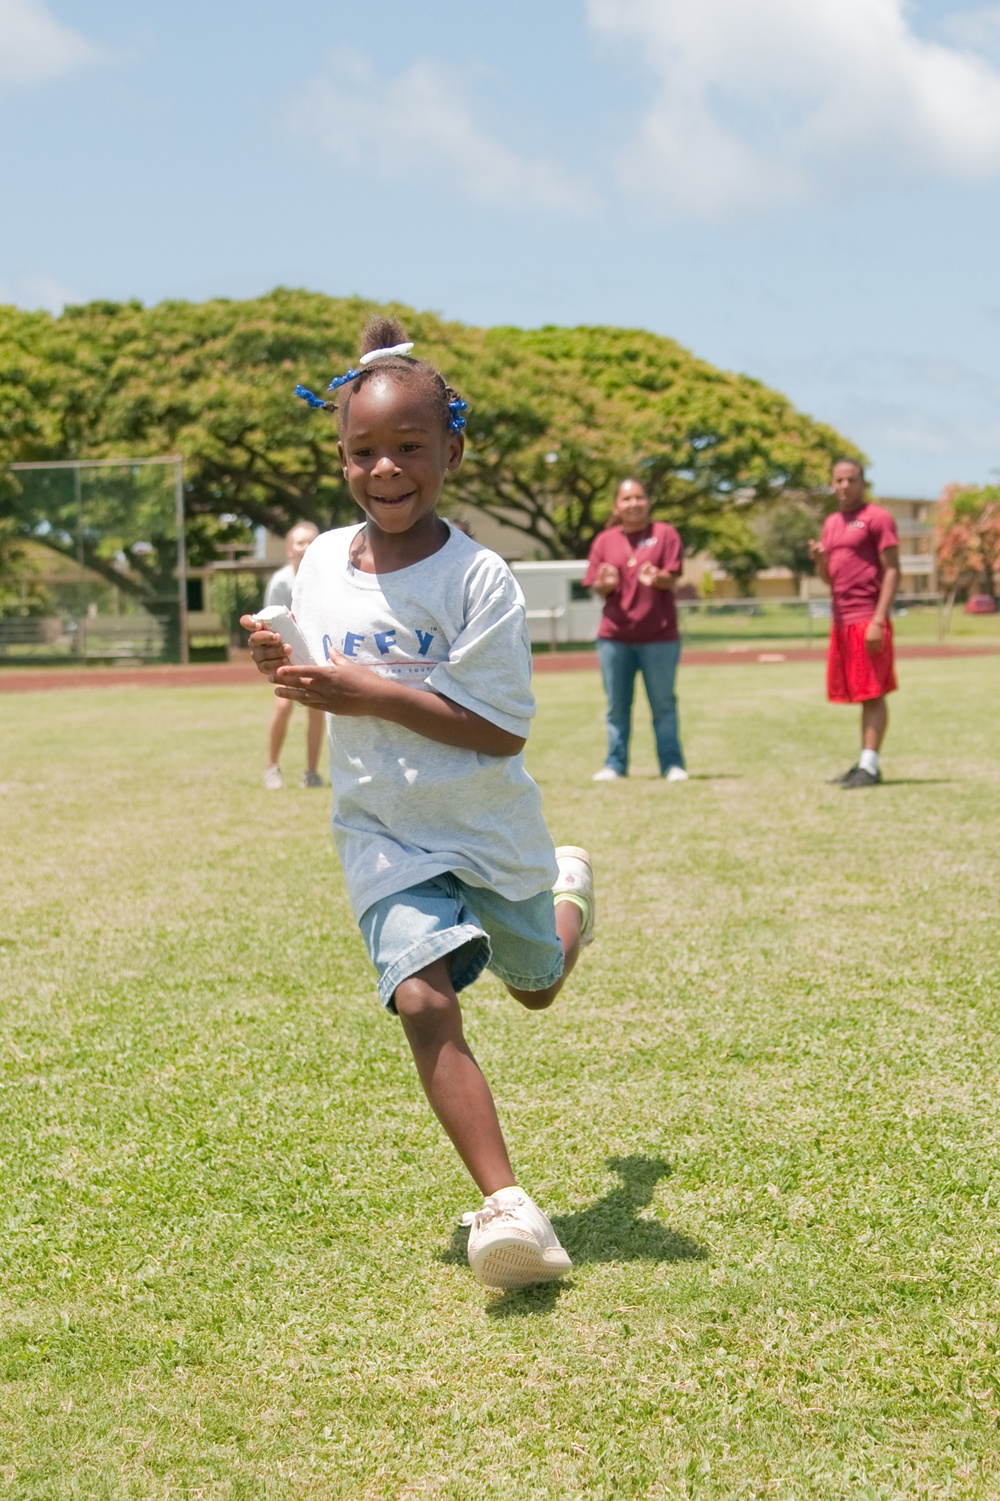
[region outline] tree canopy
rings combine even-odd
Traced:
[[[797,589],[803,577],[815,574],[815,563],[810,553],[809,543],[819,538],[821,533],[821,521],[816,508],[800,501],[791,501],[775,506],[762,520],[759,527],[761,545],[767,567],[786,567],[792,574]]]
[[[356,358],[361,328],[375,303],[279,288],[250,301],[90,303],[53,316],[0,307],[0,461],[183,454],[190,551],[194,561],[204,561],[246,521],[283,533],[300,518],[326,528],[357,516],[337,459],[335,421],[327,412],[313,412],[292,396],[298,382],[318,391]],[[809,492],[827,483],[831,459],[843,453],[863,457],[842,435],[798,412],[785,397],[749,377],[723,372],[696,358],[672,340],[643,331],[612,328],[479,329],[392,304],[424,359],[438,366],[469,402],[466,461],[449,483],[445,503],[476,505],[531,537],[542,555],[581,556],[607,517],[616,481],[632,473],[646,484],[657,515],[674,523],[694,550],[732,537],[734,513],[749,516],[791,492]],[[27,493],[8,472],[0,478],[2,512],[27,527],[35,520]]]

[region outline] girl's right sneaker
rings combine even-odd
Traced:
[[[468,1258],[471,1269],[480,1282],[489,1288],[512,1289],[555,1280],[568,1274],[572,1269],[571,1259],[560,1244],[548,1219],[529,1196],[513,1185],[485,1198],[482,1209],[463,1215],[462,1224],[469,1226]]]

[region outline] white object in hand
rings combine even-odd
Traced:
[[[266,606],[254,614],[255,621],[264,628],[278,634],[284,643],[292,648],[289,660],[291,665],[300,666],[316,665],[305,639],[287,606],[281,605]]]

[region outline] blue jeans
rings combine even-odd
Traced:
[[[635,678],[641,672],[651,711],[658,760],[661,774],[674,766],[683,768],[685,764],[680,742],[675,682],[680,653],[680,641],[633,644],[598,638],[597,648],[608,706],[607,715],[608,747],[606,765],[622,775],[627,775]]]

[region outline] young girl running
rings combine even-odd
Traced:
[[[523,596],[505,563],[436,514],[443,481],[463,458],[466,405],[432,366],[410,356],[404,328],[395,320],[374,317],[365,330],[359,366],[330,383],[340,390],[338,448],[345,478],[366,521],[323,534],[310,545],[296,576],[292,610],[318,666],[290,666],[280,638],[244,616],[254,660],[282,697],[328,712],[331,775],[335,798],[333,829],[356,918],[377,971],[382,1004],[399,1016],[427,1098],[485,1199],[471,1218],[468,1257],[476,1277],[490,1287],[514,1287],[564,1276],[572,1267],[547,1218],[516,1182],[489,1087],[465,1040],[457,994],[488,966],[522,1005],[536,1011],[551,1005],[593,932],[594,900],[589,855],[574,846],[555,850],[542,817],[540,793],[523,766],[523,750],[534,708]],[[334,407],[299,387],[297,393],[316,406]]]

